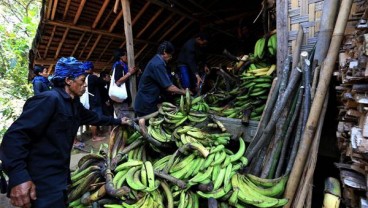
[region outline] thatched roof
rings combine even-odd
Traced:
[[[237,38],[237,29],[240,22],[250,22],[254,20],[261,8],[261,0],[255,1],[232,0],[130,0],[130,6],[134,45],[135,64],[143,68],[155,53],[159,42],[169,39],[179,51],[182,44],[200,30],[209,34],[211,38],[208,50],[210,55],[208,61],[213,66],[230,62],[221,55],[222,50],[226,48],[235,53],[239,50],[239,45],[243,43]],[[52,71],[53,66],[60,57],[73,56],[82,61],[89,60],[94,62],[97,70],[110,70],[112,63],[113,51],[117,48],[125,48],[125,40],[123,14],[121,5],[119,0],[117,1],[116,14],[114,10],[115,0],[44,0],[40,22],[30,55],[30,66],[37,64],[47,66]]]

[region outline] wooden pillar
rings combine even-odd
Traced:
[[[124,23],[124,27],[126,42],[126,47],[128,58],[128,66],[129,68],[135,66],[134,55],[134,46],[133,42],[132,25],[131,21],[130,4],[129,0],[121,0],[123,12]],[[135,97],[137,93],[136,82],[136,75],[132,75],[132,77],[130,77],[130,88],[132,99],[132,103],[133,105],[135,101]]]
[[[284,66],[284,63],[288,54],[288,33],[289,29],[288,26],[289,22],[288,11],[288,0],[277,0],[276,3],[276,17],[277,21],[276,25],[277,31],[277,43],[278,47],[277,56],[277,73],[279,76]]]

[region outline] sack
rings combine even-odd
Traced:
[[[124,101],[128,97],[125,83],[119,86],[116,85],[114,76],[115,74],[115,67],[113,70],[112,78],[110,84],[109,91],[108,93],[111,99],[116,102],[120,103]]]
[[[87,75],[85,81],[87,88],[86,86],[86,90],[84,94],[80,97],[80,101],[82,104],[86,109],[90,109],[89,99],[88,84],[88,79],[89,75]]]

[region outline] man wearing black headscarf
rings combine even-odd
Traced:
[[[19,207],[46,208],[63,208],[67,207],[66,203],[67,197],[66,189],[70,181],[70,152],[72,148],[74,138],[80,125],[118,125],[128,123],[126,118],[119,119],[103,116],[98,116],[95,112],[85,109],[78,99],[85,91],[85,73],[81,66],[82,63],[72,57],[67,58],[60,58],[56,64],[54,76],[52,80],[54,87],[52,90],[45,92],[28,99],[24,106],[23,111],[19,118],[13,123],[4,135],[0,148],[0,157],[3,167],[9,178],[9,187],[8,194],[10,197],[12,205]]]

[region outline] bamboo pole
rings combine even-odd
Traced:
[[[301,144],[299,145],[299,149],[291,174],[289,178],[284,196],[289,199],[289,203],[284,207],[290,207],[297,187],[299,184],[300,178],[305,165],[306,159],[308,155],[311,143],[315,133],[322,107],[328,88],[341,43],[346,26],[348,18],[352,5],[353,0],[342,0],[338,17],[336,23],[328,53],[324,62],[323,68],[321,71],[321,75],[322,75],[317,88],[317,93],[313,101],[311,111],[307,123],[305,130],[303,133]]]
[[[293,69],[298,66],[300,53],[301,49],[301,47],[304,35],[303,29],[301,25],[299,25],[297,36],[297,38],[295,42],[293,54],[292,61],[292,69]]]
[[[318,127],[313,143],[310,153],[311,157],[308,158],[308,164],[305,168],[304,172],[305,172],[302,185],[298,188],[297,194],[293,203],[294,208],[295,207],[303,207],[304,204],[306,204],[307,200],[308,193],[313,185],[313,178],[314,172],[316,165],[318,153],[323,124],[324,124],[324,120],[327,109],[328,101],[328,95],[327,95],[323,105],[323,109],[319,120]]]
[[[335,21],[338,5],[336,1],[337,0],[324,0],[324,2],[320,26],[320,29],[318,33],[318,44],[316,44],[316,48],[313,62],[312,66],[313,70],[316,66],[322,65],[321,64],[325,58],[326,57],[330,42]]]

